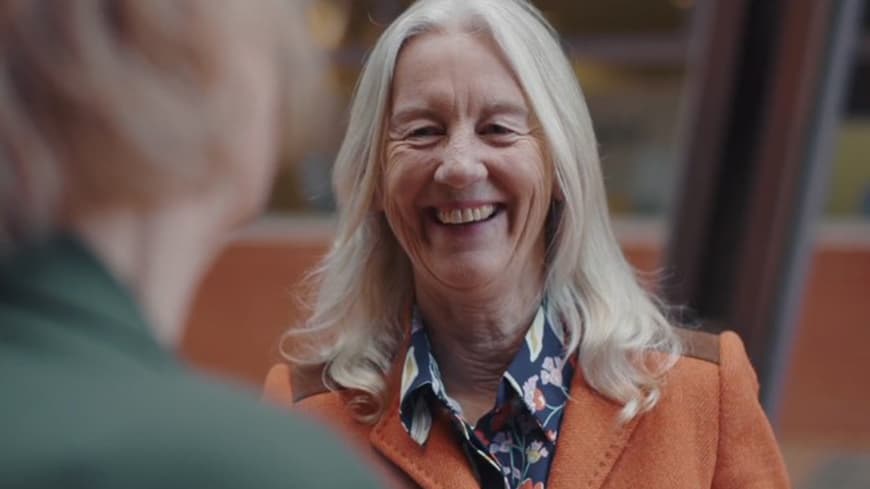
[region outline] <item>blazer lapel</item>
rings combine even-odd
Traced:
[[[448,419],[438,413],[433,413],[433,423],[428,439],[422,447],[413,440],[402,425],[400,415],[400,387],[404,355],[410,344],[410,322],[411,310],[408,306],[403,317],[408,332],[398,351],[401,352],[394,361],[388,380],[388,385],[390,404],[385,414],[370,432],[369,441],[375,449],[423,488],[427,489],[456,488],[473,488],[480,486],[472,470]]]
[[[453,434],[452,427],[444,416],[435,416],[429,438],[423,446],[418,445],[409,435],[401,424],[398,402],[394,402],[389,411],[373,429],[370,435],[370,442],[381,454],[414,480],[420,487],[428,489],[445,488],[472,488],[480,486],[460,446],[459,442]]]
[[[565,489],[581,487],[585,489],[595,489],[600,488],[624,449],[638,423],[638,417],[623,426],[618,423],[618,415],[622,406],[605,398],[592,389],[583,378],[582,372],[579,368],[572,383],[571,398],[568,402],[557,441],[555,456],[550,471],[547,487],[551,489]]]

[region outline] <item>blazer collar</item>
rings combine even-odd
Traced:
[[[435,415],[429,437],[423,446],[415,442],[403,427],[399,413],[398,396],[391,404],[390,409],[370,432],[370,441],[374,448],[416,482],[420,487],[428,489],[465,488],[478,487],[478,482],[448,420],[442,415]]]
[[[394,361],[387,379],[388,397],[389,401],[386,411],[369,433],[369,440],[373,447],[421,487],[429,489],[464,488],[478,487],[478,483],[447,419],[440,414],[433,416],[431,431],[425,444],[421,445],[414,441],[403,426],[400,413],[401,381],[405,355],[399,354]],[[408,332],[398,351],[406,352],[410,344],[411,337]],[[405,325],[410,324],[410,307],[403,316]]]
[[[574,375],[570,392],[571,397],[566,408],[547,485],[548,489],[564,489],[575,488],[580,484],[589,489],[597,489],[603,484],[626,445],[639,422],[638,418],[622,426],[617,421],[622,406],[603,397],[588,385],[579,367]],[[371,431],[369,437],[371,445],[423,488],[429,489],[478,487],[478,482],[448,420],[441,416],[435,416],[429,438],[424,446],[417,444],[402,426],[399,411],[399,387],[403,361],[399,361],[393,366],[388,383],[390,390],[388,410]]]

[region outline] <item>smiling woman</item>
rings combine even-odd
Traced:
[[[288,331],[287,357],[295,367],[275,366],[267,378],[267,396],[319,414],[363,444],[404,483],[426,487],[576,487],[580,481],[589,487],[744,487],[749,480],[773,488],[787,485],[775,440],[757,401],[755,379],[738,338],[730,333],[719,336],[680,331],[668,322],[657,299],[646,294],[624,259],[611,231],[595,138],[584,99],[551,27],[534,7],[521,0],[426,0],[415,3],[383,33],[366,64],[353,102],[349,127],[335,166],[334,183],[340,206],[336,241],[317,272],[312,318],[302,327]]]
[[[472,34],[445,35],[432,32],[409,41],[397,63],[392,92],[392,108],[385,151],[382,204],[387,222],[411,261],[418,295],[416,301],[429,317],[439,310],[456,319],[467,317],[462,305],[477,306],[496,303],[499,297],[512,297],[509,309],[501,305],[492,311],[494,324],[529,324],[543,289],[546,243],[542,232],[550,205],[553,180],[549,165],[545,164],[538,132],[521,91],[505,61],[488,39]],[[444,319],[445,324],[460,327],[464,321]],[[463,300],[452,297],[462,290]]]

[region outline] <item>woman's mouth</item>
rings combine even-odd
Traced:
[[[453,225],[470,224],[485,221],[489,219],[495,215],[499,209],[498,205],[490,204],[486,204],[476,206],[445,208],[435,208],[435,218],[439,223],[447,225]]]

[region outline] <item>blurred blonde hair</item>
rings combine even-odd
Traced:
[[[411,38],[427,32],[470,32],[490,36],[510,64],[543,130],[546,149],[555,171],[559,197],[551,209],[549,254],[545,290],[548,300],[567,325],[567,345],[571,352],[577,352],[586,381],[604,396],[624,405],[621,415],[623,422],[656,405],[664,373],[675,363],[682,347],[656,299],[645,292],[621,252],[610,225],[596,142],[589,115],[575,76],[551,26],[533,6],[521,0],[423,0],[414,4],[386,29],[371,52],[356,89],[347,132],[336,161],[333,182],[339,201],[337,232],[333,246],[313,276],[317,289],[311,318],[304,327],[290,330],[286,336],[288,360],[301,366],[325,363],[324,379],[329,387],[350,389],[349,403],[361,421],[373,422],[384,412],[385,376],[406,333],[403,318],[412,299],[411,265],[375,204],[382,175],[381,166],[393,71],[403,46]],[[646,355],[653,350],[665,355]]]
[[[149,206],[177,192],[191,192],[225,177],[238,139],[234,132],[243,123],[245,96],[238,91],[239,61],[254,56],[273,58],[274,74],[288,91],[280,96],[292,110],[290,123],[293,134],[303,127],[300,115],[309,112],[315,60],[297,11],[289,9],[292,0],[260,0],[256,2],[233,0],[82,0],[55,2],[47,0],[5,0],[0,7],[0,127],[0,244],[8,244],[53,230],[72,202],[95,210],[108,206]]]

